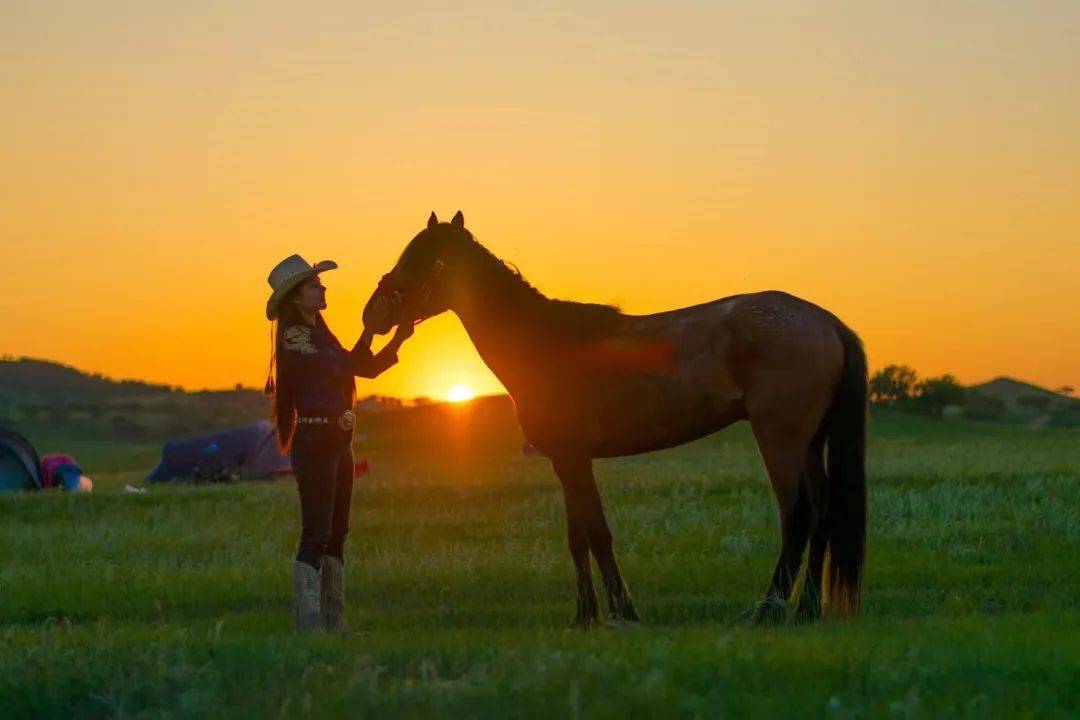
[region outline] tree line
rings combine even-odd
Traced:
[[[1051,393],[1030,393],[1017,397],[1013,406],[1000,397],[961,385],[952,374],[946,374],[936,377],[920,378],[916,370],[904,365],[888,365],[872,375],[869,382],[870,402],[874,407],[884,407],[940,419],[951,409],[966,419],[999,422],[1026,423],[1038,418],[1048,425],[1067,427],[1080,427],[1080,401],[1066,397],[1055,398]],[[1072,392],[1071,386],[1058,389],[1059,394],[1066,395]]]

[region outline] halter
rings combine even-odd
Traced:
[[[420,302],[427,302],[430,298],[434,288],[434,284],[445,268],[445,263],[441,260],[436,260],[428,275],[419,287],[409,293],[397,289],[391,281],[392,272],[384,275],[378,283],[375,294],[388,296],[395,293],[401,296],[402,300],[411,305]],[[413,324],[417,324],[427,318],[416,318]]]

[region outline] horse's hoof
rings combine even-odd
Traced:
[[[599,624],[598,618],[583,617],[579,616],[574,619],[568,626],[567,630],[585,631],[589,629],[593,626]]]
[[[806,624],[818,621],[822,617],[821,608],[821,595],[810,586],[801,593],[795,615],[795,622],[799,624]]]
[[[603,628],[611,630],[619,630],[636,628],[640,626],[640,621],[636,618],[632,619],[624,618],[616,616],[612,616],[603,623]]]
[[[625,622],[636,623],[641,621],[635,607],[628,603],[626,604],[618,605],[610,609],[610,617],[618,619]]]
[[[750,615],[750,623],[756,627],[782,625],[786,619],[787,611],[787,604],[779,601],[766,599],[756,604]]]

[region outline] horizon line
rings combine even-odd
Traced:
[[[167,389],[171,392],[197,393],[214,392],[235,392],[248,390],[263,393],[257,385],[249,386],[243,383],[236,383],[232,386],[191,388],[178,384],[133,378],[116,378],[106,373],[87,370],[52,359],[22,355],[2,354],[0,358],[0,362],[20,362],[27,361],[48,364],[74,371],[82,375],[103,380],[115,384],[131,383]],[[970,383],[958,383],[965,387],[975,387],[1004,379],[1024,384],[1061,395],[1060,389],[1072,386],[1066,385],[1054,389],[1012,376],[1000,374],[983,381]],[[415,395],[407,397],[375,393],[358,398],[358,402],[373,397],[382,397],[405,401],[414,401],[418,399],[426,399],[438,402],[443,401],[428,395]],[[500,393],[477,394],[474,399],[510,395],[505,389]],[[906,366],[902,363],[884,363],[877,371],[893,365]],[[917,375],[926,378],[941,377],[952,374],[947,372],[937,376],[922,376],[916,368]]]

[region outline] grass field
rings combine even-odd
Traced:
[[[43,433],[33,438],[42,451],[72,450],[98,483],[93,496],[42,494],[0,497],[0,717],[325,717],[340,716],[659,717],[1075,716],[1080,709],[1080,431],[1032,430],[881,415],[871,424],[869,556],[862,619],[753,630],[740,617],[763,592],[777,552],[775,508],[752,442],[743,426],[675,451],[598,463],[598,475],[623,568],[645,622],[638,628],[581,632],[566,629],[573,613],[573,574],[565,544],[561,493],[545,460],[515,456],[440,460],[371,453],[373,473],[356,484],[347,575],[352,636],[297,638],[289,626],[290,564],[299,525],[293,481],[192,488],[154,488],[144,495],[120,494],[119,487],[139,480],[155,461],[156,447],[81,443]]]

